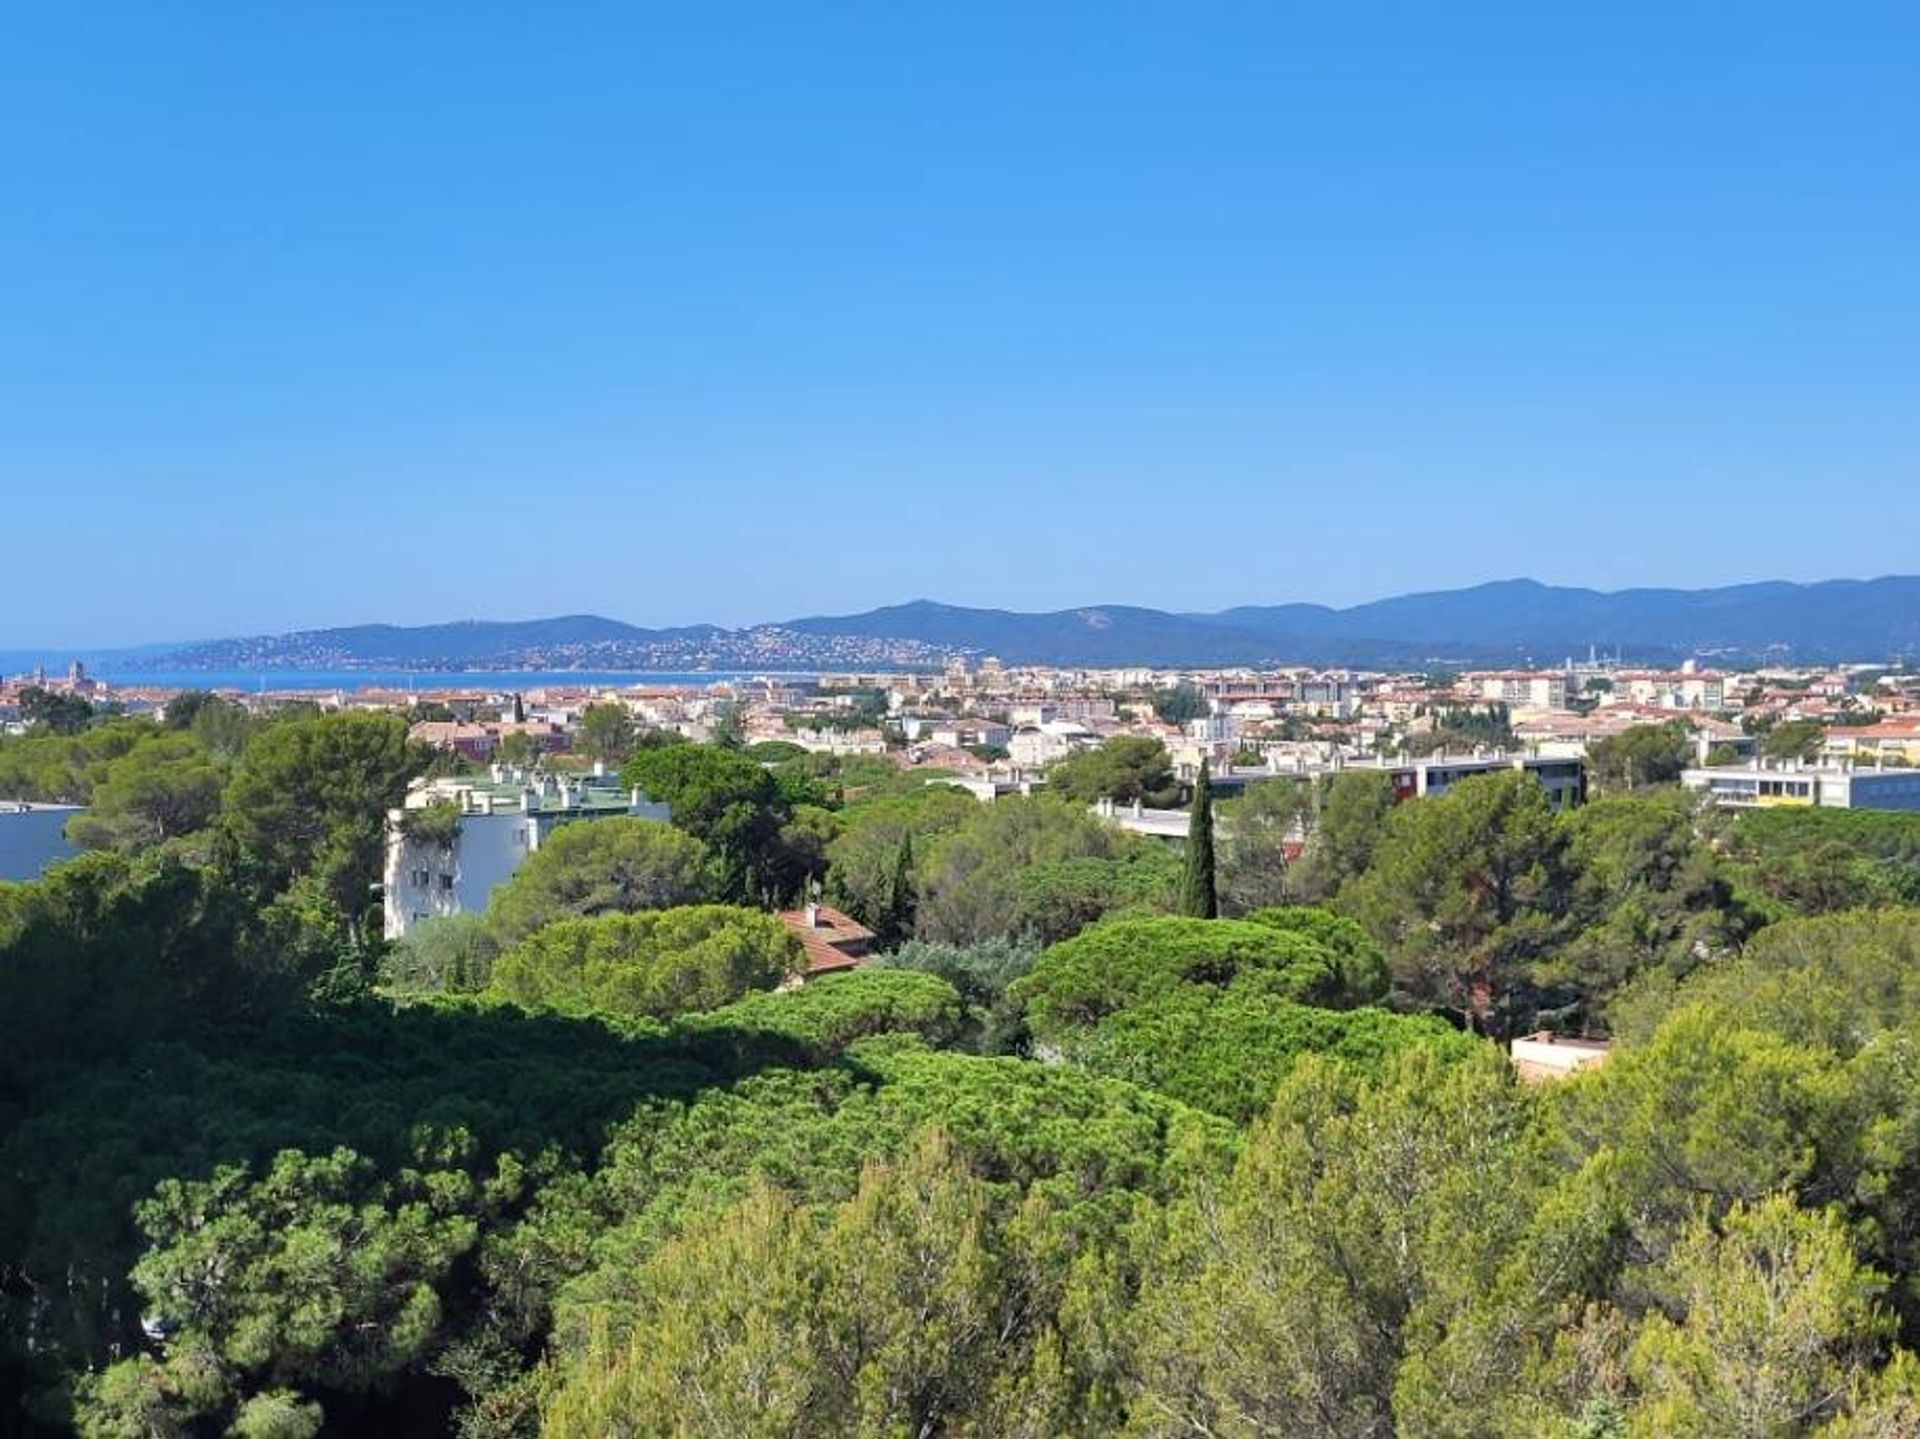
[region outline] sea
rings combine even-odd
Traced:
[[[396,669],[155,669],[106,666],[89,672],[90,676],[112,686],[224,690],[252,692],[353,691],[370,688],[421,692],[447,691],[522,692],[553,687],[702,687],[764,678],[803,681],[815,680],[819,672],[747,671],[710,671],[680,672],[589,670],[493,671],[427,671]]]

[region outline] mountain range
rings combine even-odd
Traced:
[[[1551,663],[1595,649],[1648,663],[1694,656],[1731,660],[1885,660],[1920,651],[1920,576],[1800,584],[1775,581],[1701,590],[1645,589],[1603,592],[1516,579],[1455,590],[1409,594],[1345,608],[1308,604],[1239,607],[1215,613],[1182,613],[1107,604],[1041,614],[959,607],[923,600],[851,615],[816,616],[737,629],[708,625],[653,630],[590,614],[513,622],[471,621],[413,627],[369,625],[199,643],[157,653],[150,647],[121,653],[121,668],[182,669],[398,668],[420,670],[774,668],[936,665],[950,655],[996,655],[1008,663],[1088,666],[1307,663],[1410,668],[1441,663]]]

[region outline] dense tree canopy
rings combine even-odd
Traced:
[[[1097,747],[1058,761],[1046,771],[1050,791],[1068,801],[1089,805],[1103,798],[1121,804],[1143,803],[1153,807],[1168,807],[1179,799],[1179,786],[1174,778],[1167,750],[1159,740],[1146,737],[1123,735],[1110,738]]]
[[[189,738],[166,736],[147,740],[105,766],[104,772],[93,786],[89,810],[69,824],[69,837],[82,848],[115,848],[136,852],[206,828],[220,810],[223,777],[214,763]]]
[[[328,906],[354,936],[362,934],[377,910],[387,812],[402,803],[408,781],[423,766],[425,757],[408,744],[405,722],[386,715],[347,713],[290,719],[266,728],[247,741],[225,791],[221,823],[241,872],[261,896],[283,896],[300,889],[295,902]]]
[[[1218,812],[1221,821],[1218,866],[1218,894],[1222,911],[1230,916],[1295,900],[1299,888],[1293,860],[1301,853],[1314,810],[1309,781],[1270,780],[1249,785],[1239,798],[1221,803]]]
[[[632,714],[625,705],[615,702],[604,702],[587,706],[578,723],[577,746],[588,758],[612,765],[623,763],[629,757],[635,746],[638,730]]]
[[[656,821],[617,816],[557,826],[489,901],[488,919],[501,944],[512,944],[555,920],[670,908],[715,898],[718,890],[707,851],[699,841]]]
[[[1608,792],[1672,784],[1695,758],[1693,745],[1685,725],[1678,723],[1636,725],[1591,745],[1588,751],[1590,780],[1599,791]]]
[[[1920,890],[1920,819],[1842,811],[1716,816],[1677,791],[1636,786],[1562,816],[1518,773],[1397,806],[1377,773],[1223,812],[1220,888],[1235,919],[1177,916],[1180,847],[1128,836],[1072,803],[910,792],[886,766],[679,755],[656,778],[728,843],[732,806],[779,820],[743,872],[770,873],[810,834],[830,892],[895,916],[885,962],[786,989],[795,943],[762,909],[712,905],[711,850],[684,827],[608,819],[556,830],[485,916],[436,921],[388,948],[366,926],[384,814],[417,761],[392,723],[292,713],[249,720],[225,753],[200,736],[207,700],[161,722],[118,719],[0,742],[0,764],[93,797],[108,844],[0,897],[0,1430],[139,1436],[915,1433],[940,1436],[1447,1435],[1470,1439],[1756,1434],[1795,1439],[1886,1439],[1920,1423]],[[1523,1085],[1486,1031],[1545,1019],[1613,1031],[1607,1063],[1555,1084]],[[1257,812],[1307,845],[1275,889],[1234,889],[1232,816]],[[1333,910],[1267,903],[1333,893]]]
[[[754,989],[770,988],[799,971],[803,959],[797,941],[776,918],[728,906],[706,905],[553,921],[528,935],[492,961],[489,993],[525,1006],[543,1005],[610,1016],[667,1018],[677,1014],[717,1008]]]
[[[779,843],[782,829],[793,817],[793,803],[773,774],[743,753],[704,745],[683,743],[637,750],[622,771],[623,782],[670,806],[673,825],[707,845],[718,867],[722,896],[752,903],[790,895],[804,875],[795,873]]]
[[[1563,918],[1570,876],[1565,857],[1566,837],[1538,783],[1521,772],[1471,777],[1434,799],[1398,807],[1391,815],[1367,871],[1341,890],[1339,905],[1362,922],[1393,958],[1397,990],[1410,1002],[1442,1007],[1497,1030],[1515,1022],[1509,1005],[1524,1002],[1527,982],[1564,936]]]
[[[1009,798],[985,806],[974,802],[957,828],[944,837],[921,863],[916,936],[944,943],[968,944],[990,936],[1024,936],[1063,925],[1072,933],[1075,916],[1055,911],[1056,884],[1039,882],[1034,876],[1053,867],[1084,861],[1100,862],[1102,878],[1114,877],[1142,852],[1140,842],[1076,807],[1052,798]],[[1082,869],[1079,880],[1092,877]]]

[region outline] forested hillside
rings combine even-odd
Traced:
[[[1216,918],[1199,917],[1181,850],[1121,833],[1061,797],[981,802],[880,762],[639,740],[624,778],[672,805],[673,826],[610,818],[560,831],[479,916],[433,922],[393,946],[378,938],[382,817],[429,763],[396,716],[243,713],[193,696],[164,716],[0,741],[0,788],[91,804],[74,837],[90,852],[0,900],[0,1432],[102,1435],[815,1436],[1902,1436],[1920,1430],[1920,822],[1844,812],[1728,820],[1671,789],[1620,793],[1560,816],[1524,774],[1500,774],[1397,808],[1376,774],[1343,774],[1320,790],[1271,785],[1221,809]],[[880,963],[792,988],[800,947],[770,911],[818,892],[878,932]],[[1614,1036],[1608,1064],[1554,1085],[1519,1083],[1501,1041],[1542,1025]],[[1299,821],[1307,848],[1289,861],[1276,837]]]

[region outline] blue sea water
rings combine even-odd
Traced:
[[[411,690],[422,693],[451,690],[486,692],[523,692],[549,687],[707,686],[763,676],[805,680],[815,679],[815,672],[739,671],[670,672],[583,670],[525,671],[419,671],[374,669],[167,670],[109,666],[89,673],[95,678],[112,685],[256,691],[355,691],[367,688]]]

